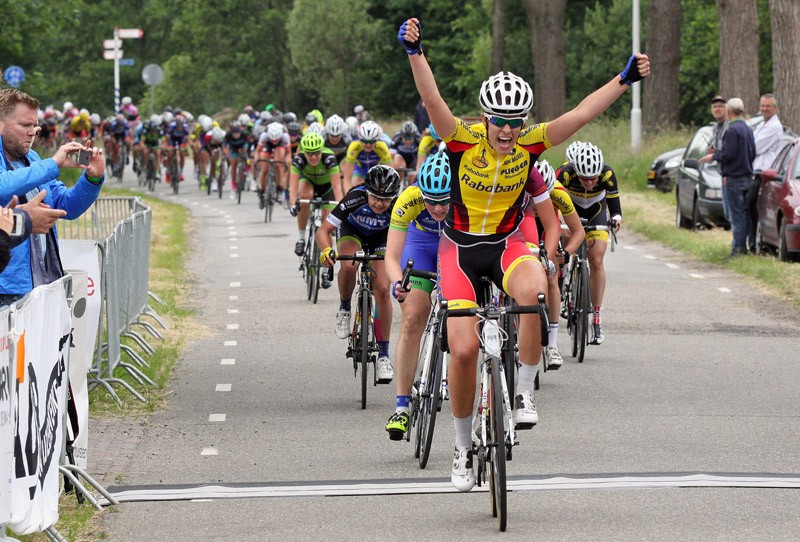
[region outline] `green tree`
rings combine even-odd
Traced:
[[[365,0],[331,0],[324,2],[313,0],[297,0],[287,22],[287,33],[293,67],[297,72],[299,85],[317,98],[324,111],[342,113],[349,111],[354,100],[362,100],[361,96],[354,94],[353,79],[363,75],[358,70],[367,59],[375,60],[374,51],[381,27],[370,16],[365,16],[367,5]]]

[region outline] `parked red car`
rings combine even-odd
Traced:
[[[795,139],[792,143],[785,146],[774,161],[772,168],[763,170],[760,175],[761,182],[757,202],[758,215],[757,234],[757,245],[759,252],[769,247],[776,248],[781,261],[800,261],[800,139]]]

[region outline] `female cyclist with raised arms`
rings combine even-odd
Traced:
[[[401,440],[408,430],[410,394],[419,354],[420,341],[431,307],[429,298],[434,286],[430,280],[411,277],[411,291],[401,290],[402,267],[409,258],[414,259],[414,269],[435,272],[437,268],[437,258],[440,236],[449,207],[451,171],[449,157],[443,152],[427,160],[420,170],[417,181],[402,192],[393,208],[387,242],[385,261],[386,270],[392,285],[392,293],[399,300],[403,300],[401,326],[395,353],[396,381],[396,408],[385,427],[391,440]]]
[[[479,95],[484,132],[473,131],[460,119],[455,118],[439,93],[433,74],[422,51],[419,20],[412,18],[401,25],[397,36],[408,54],[417,90],[425,103],[432,123],[448,148],[454,181],[451,187],[451,202],[439,248],[442,294],[452,308],[476,307],[479,276],[487,275],[522,305],[535,305],[538,292],[546,290],[545,271],[531,254],[519,229],[523,192],[531,193],[545,229],[548,253],[555,254],[559,228],[542,177],[532,165],[541,152],[564,141],[605,109],[624,93],[629,84],[649,74],[649,61],[643,54],[631,57],[622,73],[582,101],[577,107],[551,122],[538,124],[526,130],[524,144],[518,140],[533,103],[533,91],[525,81],[511,73],[501,72],[482,83]],[[451,362],[448,375],[456,439],[451,481],[460,491],[468,491],[476,484],[472,461],[472,416],[476,385],[476,368],[479,343],[473,329],[476,318],[458,318],[448,322],[448,335],[451,352]],[[514,418],[518,428],[530,428],[539,421],[533,398],[533,385],[541,352],[538,315],[521,315],[519,336],[520,368],[514,406]]]

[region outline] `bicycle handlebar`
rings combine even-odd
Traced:
[[[313,199],[298,199],[295,203],[304,204],[315,204],[322,205],[331,204],[335,205],[339,203],[338,201],[330,200],[324,200],[320,198],[315,198]]]
[[[360,251],[353,255],[337,255],[337,260],[354,261],[358,262],[384,260],[384,255],[372,254],[367,254],[362,252],[364,251]]]
[[[410,275],[417,278],[427,279],[435,282],[439,280],[438,273],[429,271],[419,270],[411,270]]]
[[[545,296],[544,292],[539,292],[537,296],[539,305],[517,305],[510,307],[490,305],[482,307],[469,308],[465,309],[448,309],[446,313],[446,317],[459,317],[478,316],[484,319],[497,319],[506,314],[540,314],[545,303]]]

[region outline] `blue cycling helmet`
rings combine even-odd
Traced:
[[[441,139],[436,132],[432,123],[430,123],[428,128],[430,136],[437,141]]]
[[[418,176],[418,184],[423,194],[434,198],[448,194],[450,190],[451,167],[448,155],[442,151],[429,157],[423,164],[420,169]]]

